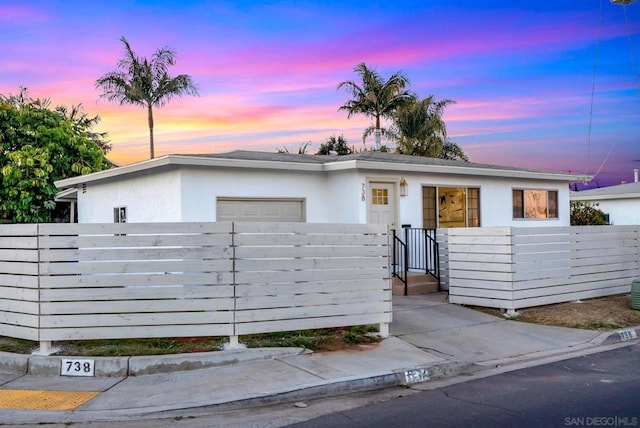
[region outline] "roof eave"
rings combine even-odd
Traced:
[[[171,157],[168,155],[124,166],[109,169],[93,173],[60,180],[54,182],[55,186],[61,189],[78,186],[82,184],[112,178],[127,174],[146,170],[171,164]]]
[[[74,188],[68,188],[57,193],[54,197],[54,201],[59,202],[70,202],[77,201],[77,188],[73,187]]]
[[[457,165],[439,165],[417,164],[352,159],[343,161],[334,161],[323,163],[313,163],[247,159],[239,159],[219,157],[209,157],[182,155],[166,155],[161,157],[85,175],[59,180],[54,183],[58,188],[63,189],[79,186],[83,184],[115,178],[124,175],[166,166],[193,166],[231,168],[256,168],[278,170],[319,172],[355,169],[368,169],[382,171],[420,172],[496,177],[534,179],[560,181],[570,183],[591,180],[591,176],[577,174],[543,171],[535,171],[512,169],[501,169],[497,168]]]
[[[560,181],[573,183],[574,182],[587,182],[591,180],[592,176],[580,174],[543,171],[533,171],[512,169],[480,168],[472,166],[436,165],[414,164],[406,164],[361,160],[350,160],[339,162],[332,162],[325,165],[325,171],[353,169],[371,169],[388,171],[419,172],[439,173],[465,175],[498,177],[536,179]]]
[[[610,194],[580,195],[580,192],[570,194],[570,200],[581,201],[595,201],[606,200],[629,199],[640,199],[640,193],[630,193],[622,194],[624,193],[616,194]]]
[[[323,165],[315,163],[296,163],[275,161],[236,159],[178,155],[166,155],[161,157],[129,165],[80,176],[59,180],[54,183],[56,187],[61,188],[77,187],[82,184],[94,182],[117,177],[123,175],[171,165],[182,166],[224,167],[243,168],[258,168],[282,170],[311,171],[323,171]]]

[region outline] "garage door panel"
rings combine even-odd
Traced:
[[[218,199],[217,204],[217,221],[255,221],[278,222],[304,222],[304,201],[300,199],[261,199],[257,200],[249,199]]]

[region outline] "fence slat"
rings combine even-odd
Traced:
[[[40,277],[40,285],[42,289],[55,288],[103,287],[127,286],[132,287],[192,286],[196,285],[226,285],[231,284],[233,278],[231,263],[227,272],[210,272],[167,274],[163,273],[145,274],[120,274],[114,273],[106,275],[69,275],[47,276]]]
[[[384,323],[390,323],[392,316],[390,312],[382,314],[364,314],[341,316],[314,318],[304,318],[296,319],[293,323],[290,321],[267,321],[244,323],[238,323],[236,326],[236,335],[243,335],[274,332],[281,331],[289,331],[294,324],[296,330],[327,328],[345,326],[351,326]]]
[[[346,257],[388,257],[388,248],[380,246],[348,247],[340,246],[319,246],[315,247],[237,247],[235,251],[237,259],[252,258],[264,258],[269,259],[278,258],[331,257],[337,258]]]
[[[452,297],[450,302],[513,309],[535,305],[557,303],[629,291],[632,280],[640,275],[640,226],[582,226],[581,227],[503,228],[497,228],[484,234],[478,231],[469,232],[465,229],[448,231],[449,265],[449,289]],[[508,261],[510,257],[514,263],[497,263],[492,260]],[[494,248],[490,248],[491,242],[502,243]],[[504,244],[505,240],[510,240],[511,245]]]
[[[83,288],[45,289],[41,290],[40,302],[73,301],[84,301],[88,302],[99,301],[103,304],[108,303],[113,300],[145,300],[151,297],[158,299],[200,298],[204,299],[215,298],[233,297],[233,286],[187,286],[177,285],[175,286],[151,286],[117,287]]]
[[[220,223],[91,224],[46,224],[23,227],[5,226],[0,231],[0,250],[0,323],[14,321],[16,326],[5,330],[42,341],[212,335],[238,335],[237,320],[241,319],[245,331],[261,328],[295,330],[304,326],[343,326],[353,322],[384,324],[390,322],[391,302],[391,282],[389,276],[389,231],[386,225],[348,225],[284,223]]]
[[[233,309],[233,301],[229,295],[222,295],[217,298],[208,298],[204,299],[200,297],[196,299],[150,300],[129,300],[125,301],[121,300],[117,301],[112,300],[107,302],[93,302],[89,304],[85,301],[77,302],[79,301],[45,302],[40,305],[42,315],[56,315],[60,314],[67,315],[90,314],[100,313],[101,314],[118,314],[165,312],[169,313],[174,312],[212,311],[223,310],[228,311]]]
[[[111,273],[117,274],[121,273],[134,274],[161,272],[168,273],[179,273],[217,271],[222,271],[229,268],[229,264],[227,260],[167,260],[151,261],[144,259],[140,260],[120,261],[122,260],[111,261],[95,261],[62,263],[40,263],[40,275],[100,274]]]
[[[131,325],[118,327],[119,326],[77,328],[54,328],[48,329],[44,328],[40,330],[40,341],[86,340],[113,339],[146,338],[177,337],[218,336],[230,336],[234,335],[233,327],[232,323],[218,324],[209,323],[200,325],[176,325],[142,326]]]
[[[77,328],[94,327],[149,326],[160,325],[166,325],[170,326],[179,325],[188,325],[207,324],[230,323],[233,321],[233,315],[231,311],[210,311],[206,312],[178,312],[144,313],[97,314],[45,315],[40,317],[40,329],[73,326]]]

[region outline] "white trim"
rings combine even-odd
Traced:
[[[190,166],[229,168],[246,168],[295,171],[326,172],[346,170],[355,170],[392,171],[400,173],[413,172],[455,175],[496,177],[523,178],[569,182],[588,181],[592,177],[584,175],[558,172],[494,168],[485,165],[479,166],[472,163],[468,166],[448,165],[434,165],[364,160],[328,160],[323,163],[315,162],[296,162],[272,160],[257,160],[216,157],[180,155],[164,155],[164,156],[132,164],[94,173],[56,181],[54,184],[61,189],[77,186],[84,183],[116,178],[123,175],[146,171],[156,168]]]
[[[77,201],[77,193],[78,189],[74,187],[72,188],[68,188],[57,193],[56,194],[54,198],[55,202],[73,202]]]
[[[487,167],[469,166],[439,165],[414,164],[391,162],[385,162],[361,160],[350,160],[341,162],[332,162],[324,165],[324,170],[328,171],[354,169],[365,169],[381,171],[395,171],[429,173],[440,173],[450,175],[462,175],[519,178],[529,178],[547,180],[553,180],[569,182],[589,181],[591,176],[549,171],[539,171],[511,169],[503,169]]]
[[[579,195],[579,191],[577,195],[576,193],[570,195],[570,201],[592,201],[607,200],[630,199],[640,199],[640,193],[614,194],[583,195]]]
[[[216,158],[195,156],[173,155],[166,155],[161,157],[94,173],[56,181],[54,184],[59,188],[74,186],[84,183],[102,180],[132,173],[149,170],[155,168],[170,166],[199,166],[212,167],[274,169],[279,170],[317,171],[319,172],[323,171],[323,164],[315,163],[301,163],[277,161],[248,160],[242,159]]]

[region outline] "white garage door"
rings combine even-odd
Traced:
[[[244,198],[240,199],[230,198],[218,198],[216,207],[217,211],[216,217],[218,221],[253,221],[276,222],[305,222],[304,204],[302,199]]]

